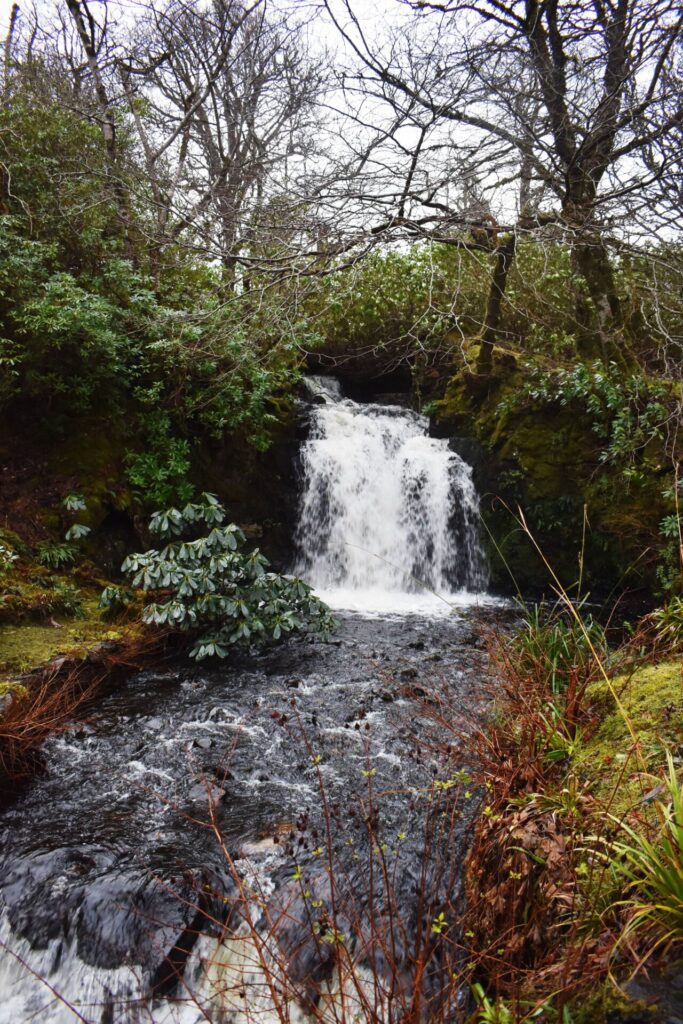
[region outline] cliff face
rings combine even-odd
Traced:
[[[434,432],[451,438],[455,449],[474,466],[491,557],[494,586],[504,590],[519,589],[525,596],[549,588],[549,572],[519,521],[520,511],[544,555],[565,586],[570,586],[582,576],[584,588],[598,598],[627,590],[645,597],[658,587],[657,568],[662,556],[661,520],[671,509],[664,492],[674,484],[671,462],[667,463],[661,444],[644,444],[628,463],[605,460],[604,443],[596,431],[595,416],[581,400],[553,396],[531,387],[530,369],[500,352],[493,373],[483,381],[464,370],[449,379],[443,399],[435,403]]]

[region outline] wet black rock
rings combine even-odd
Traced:
[[[413,666],[409,666],[404,668],[399,671],[399,678],[402,680],[410,680],[418,678],[419,674],[418,669]]]

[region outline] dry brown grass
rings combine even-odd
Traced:
[[[549,675],[547,658],[519,652],[504,635],[489,636],[495,708],[492,720],[475,735],[480,784],[487,795],[467,859],[465,879],[467,903],[465,926],[473,975],[492,998],[503,998],[521,1021],[528,1019],[529,1009],[551,1003],[556,1012],[601,984],[611,970],[623,921],[613,875],[609,871],[610,800],[622,784],[626,766],[615,767],[612,796],[597,800],[584,776],[573,769],[573,749],[588,741],[601,723],[591,703],[591,684],[633,668],[639,651],[642,660],[644,632],[611,655],[610,664],[590,653],[565,666],[560,678]]]
[[[47,738],[64,731],[106,682],[119,674],[137,670],[162,653],[166,637],[135,629],[120,642],[103,644],[89,652],[85,657],[64,655],[22,677],[22,687],[14,693],[0,718],[0,801],[10,800],[20,785],[32,777],[42,766],[41,747]]]

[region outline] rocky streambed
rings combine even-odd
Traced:
[[[326,1019],[321,992],[330,1003],[329,1019],[400,1019],[400,1012],[375,991],[373,1017],[365,1004],[341,1011],[332,998],[335,946],[342,945],[370,979],[388,975],[397,1008],[413,983],[415,932],[427,930],[423,945],[439,938],[439,908],[457,897],[458,875],[472,801],[448,817],[449,843],[427,822],[430,801],[466,777],[468,728],[482,715],[487,670],[481,629],[506,612],[486,607],[436,618],[340,616],[339,630],[330,642],[301,638],[271,651],[208,669],[187,664],[136,674],[101,699],[88,719],[46,745],[46,771],[1,818],[0,1023],[100,1022],[286,1019],[256,964],[245,965],[244,949],[230,948],[230,937],[275,934],[291,992],[282,997],[290,1019]],[[438,958],[431,957],[431,976],[425,984],[433,996],[443,984]],[[373,930],[378,920],[388,922],[380,942]],[[384,939],[394,930],[390,957]]]

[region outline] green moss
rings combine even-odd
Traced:
[[[106,640],[119,640],[122,633],[103,619],[94,599],[85,602],[85,617],[62,622],[58,626],[31,624],[7,625],[0,628],[0,670],[10,674],[26,671],[62,654],[85,655],[89,649]]]
[[[73,575],[53,571],[22,558],[0,581],[0,624],[17,624],[21,622],[45,620],[54,615],[69,615],[80,614],[83,595],[80,588],[82,582]]]
[[[275,421],[271,426],[272,441],[276,442],[291,435],[291,432],[295,425],[296,417],[296,406],[295,395],[288,393],[283,393],[271,396],[268,405],[269,414],[274,417]]]
[[[0,420],[0,447],[20,474],[21,488],[16,487],[3,509],[4,519],[22,535],[25,545],[34,546],[37,540],[61,540],[67,528],[75,521],[97,530],[113,509],[129,512],[133,505],[133,494],[124,481],[123,466],[128,424],[123,420],[114,427],[93,417],[76,417],[70,422],[68,431],[62,433],[57,430],[46,433],[42,422],[34,418],[26,422],[19,439],[15,442],[16,433]],[[67,493],[78,493],[85,499],[86,509],[73,514],[65,511],[61,501]],[[81,543],[82,549],[97,557],[96,540],[91,538]]]
[[[28,547],[19,535],[12,530],[5,528],[0,529],[0,543],[5,545],[12,549],[17,555],[25,555],[28,551]]]
[[[25,671],[63,653],[83,653],[104,639],[115,639],[110,622],[106,621],[98,605],[101,588],[99,582],[76,570],[69,573],[51,571],[31,561],[25,554],[2,579],[0,594],[0,670],[10,675]]]
[[[67,518],[86,524],[93,530],[99,526],[110,509],[127,509],[131,507],[133,498],[129,488],[122,485],[122,464],[125,445],[123,439],[102,428],[102,424],[96,421],[83,421],[49,452],[48,473],[69,478],[74,482],[68,489],[80,493],[85,501],[87,509]],[[74,475],[74,466],[79,468]]]
[[[613,683],[614,689],[638,739],[639,759],[634,755],[632,738],[626,721],[606,683],[594,684],[591,690],[592,706],[601,723],[592,738],[583,745],[574,762],[576,770],[590,781],[592,792],[600,804],[609,799],[612,812],[617,815],[625,813],[641,801],[645,792],[652,788],[651,780],[642,777],[643,762],[654,771],[664,763],[665,749],[676,749],[683,741],[683,659],[640,668],[631,675],[616,678]]]
[[[17,700],[23,700],[28,694],[27,688],[22,684],[16,680],[10,680],[0,680],[0,698],[10,695]]]
[[[613,687],[627,713],[638,736],[643,743],[660,738],[674,743],[683,727],[683,661],[675,660],[640,668],[631,675],[618,677],[613,681]],[[591,692],[595,704],[608,713],[596,737],[596,743],[602,740],[619,743],[628,739],[629,731],[622,715],[618,713],[615,700],[606,682],[594,685]]]
[[[592,416],[583,405],[544,398],[534,390],[539,371],[550,367],[539,358],[508,360],[503,350],[497,350],[492,374],[478,378],[466,368],[450,379],[442,401],[435,404],[441,432],[477,441],[486,454],[477,470],[477,482],[484,499],[481,510],[490,541],[494,586],[510,586],[507,564],[518,588],[527,593],[548,588],[549,573],[515,518],[519,507],[546,557],[565,586],[570,587],[579,577],[579,559],[583,549],[583,576],[585,587],[596,595],[626,584],[655,589],[656,549],[660,546],[659,523],[668,510],[662,492],[667,488],[667,469],[661,465],[661,451],[641,452],[637,466],[608,464],[600,459],[604,441],[597,434]]]
[[[648,1007],[645,1002],[631,999],[611,980],[607,980],[590,992],[582,991],[580,999],[569,1004],[571,1024],[605,1024],[616,1015],[629,1019],[636,1016],[643,1024],[648,1020],[655,1024],[663,1019],[656,1008]]]

